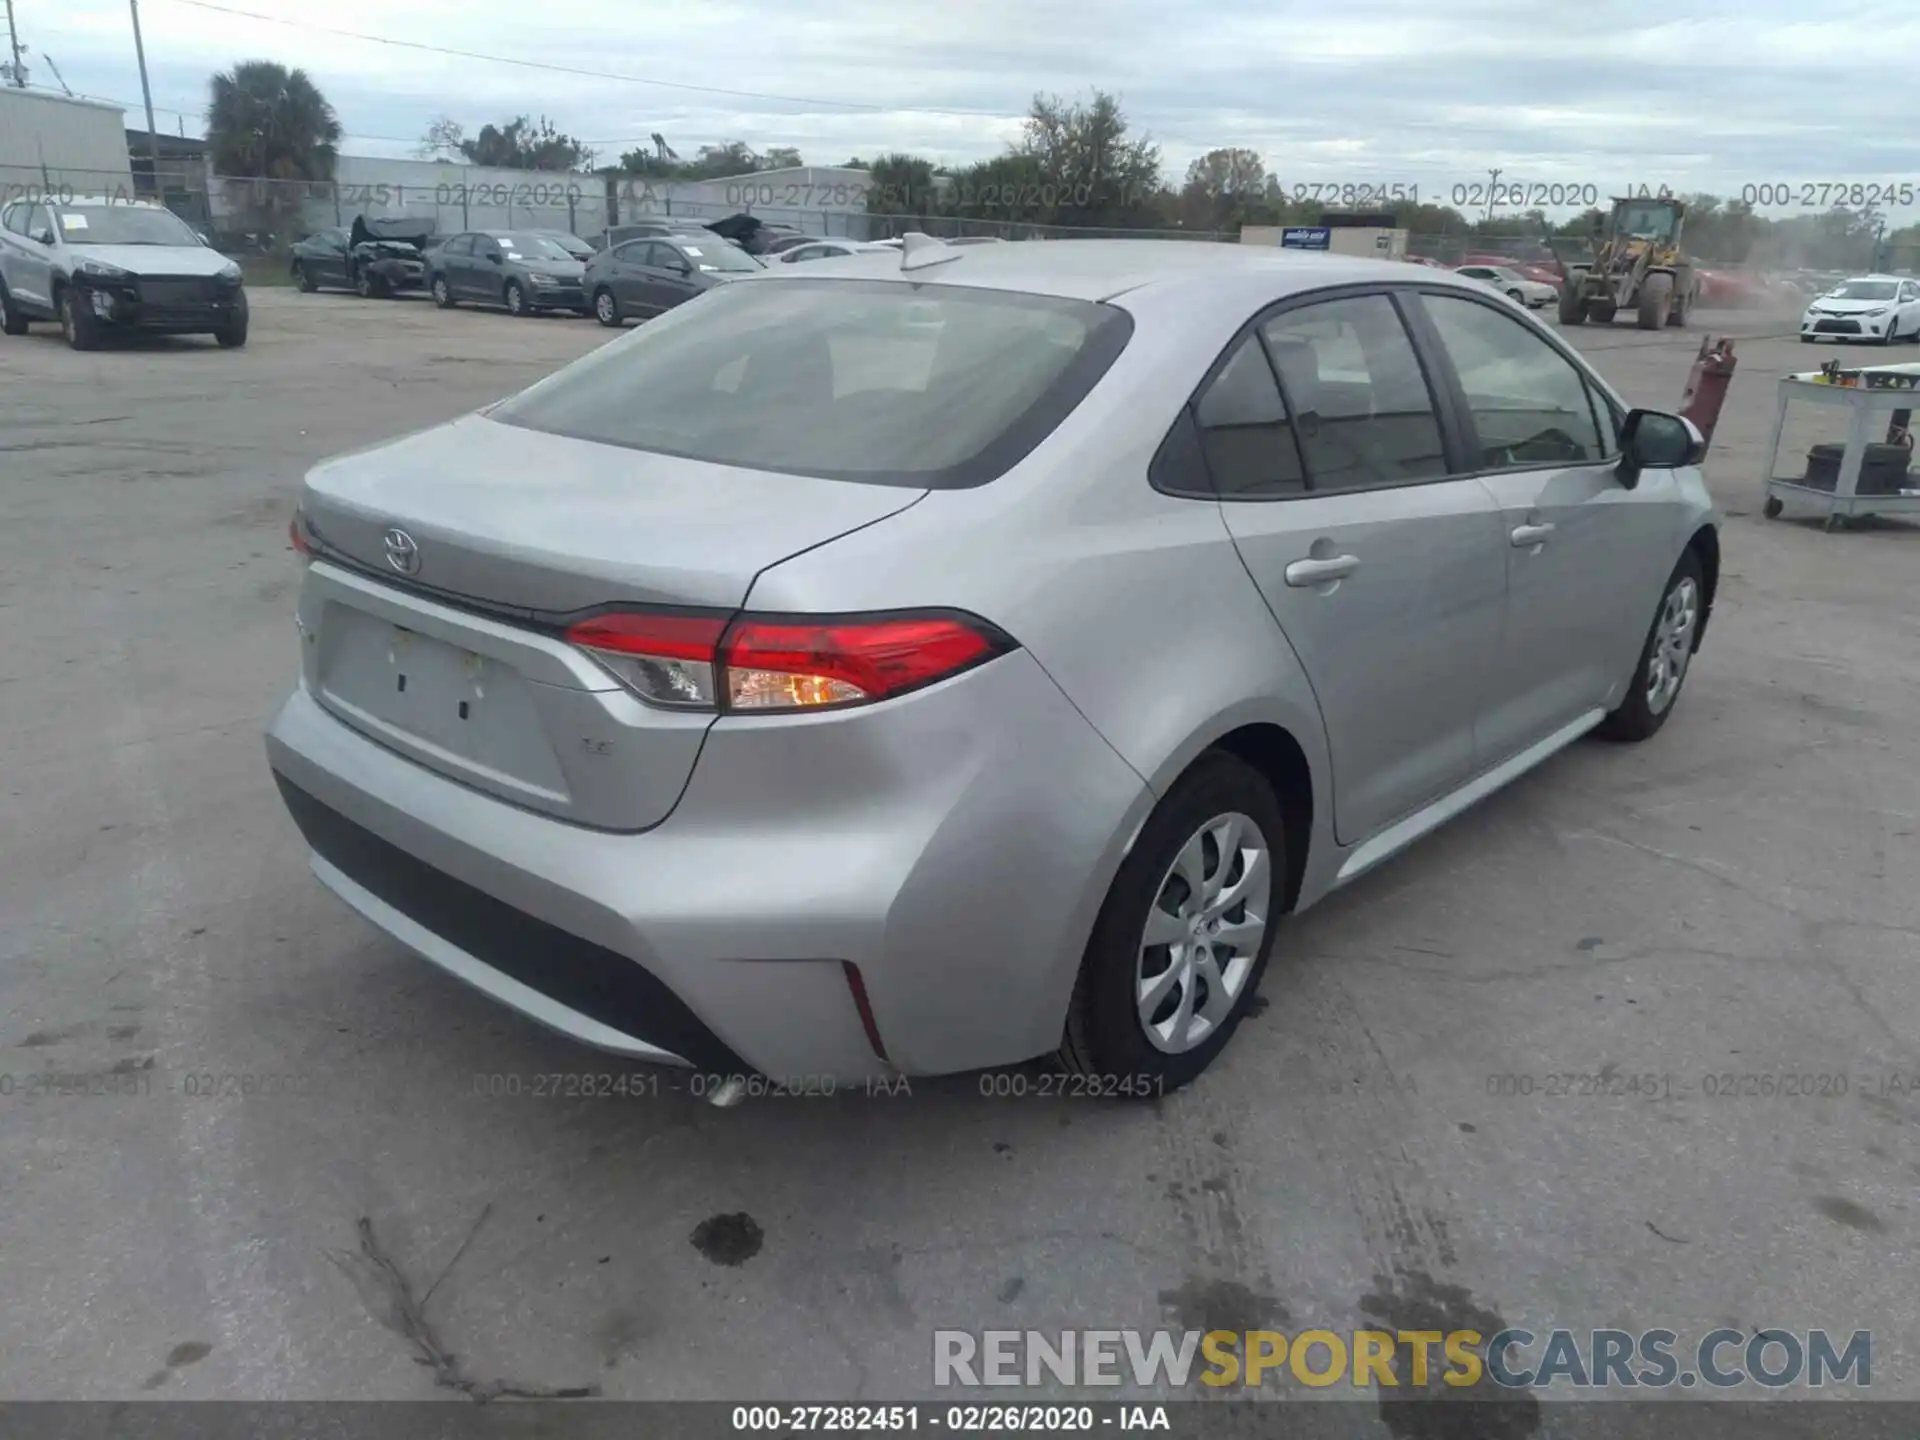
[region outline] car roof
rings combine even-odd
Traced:
[[[808,274],[854,273],[865,279],[894,277],[905,283],[944,284],[1049,295],[1067,299],[1106,301],[1134,291],[1206,285],[1223,277],[1236,277],[1279,295],[1339,285],[1386,281],[1457,284],[1468,293],[1480,294],[1465,277],[1454,283],[1445,272],[1400,262],[1210,241],[1090,239],[953,247],[940,263],[904,270],[890,258],[902,252],[889,248],[822,260]]]

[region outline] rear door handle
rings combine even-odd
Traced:
[[[1309,588],[1341,580],[1349,576],[1359,568],[1359,559],[1351,554],[1321,559],[1303,559],[1290,563],[1284,571],[1285,582],[1290,587]]]
[[[1533,524],[1524,524],[1513,529],[1511,533],[1511,544],[1517,548],[1528,548],[1542,544],[1554,533],[1555,526],[1549,522]]]

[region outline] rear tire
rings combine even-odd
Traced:
[[[1763,514],[1768,520],[1777,519],[1783,512],[1783,502],[1778,496],[1769,496],[1763,504]]]
[[[1581,284],[1583,272],[1570,272],[1563,284],[1558,299],[1558,318],[1563,325],[1579,325],[1586,319],[1586,307]]]
[[[76,300],[77,289],[70,286],[60,292],[57,303],[61,319],[62,332],[71,349],[78,351],[91,351],[99,348],[101,341],[100,326],[90,307]]]
[[[1665,273],[1657,273],[1646,276],[1637,303],[1637,325],[1641,330],[1659,330],[1666,327],[1673,306],[1673,277]]]
[[[364,270],[356,274],[354,287],[356,293],[362,298],[374,298],[374,293],[372,277]]]
[[[608,288],[603,287],[595,291],[593,298],[593,312],[599,323],[610,328],[620,328],[625,322],[617,298]]]
[[[517,281],[508,281],[503,292],[503,302],[509,313],[518,316],[524,316],[530,313],[526,303],[523,289]]]
[[[434,276],[431,286],[431,292],[436,307],[443,309],[455,308],[457,302],[452,295],[448,281],[444,275]]]
[[[296,260],[293,264],[292,271],[292,277],[298,291],[302,293],[315,293],[319,287],[301,261]]]
[[[1698,556],[1690,548],[1680,559],[1665,586],[1626,697],[1599,725],[1596,733],[1610,740],[1636,743],[1652,737],[1663,726],[1677,704],[1699,635],[1705,607],[1704,575]]]
[[[238,319],[215,331],[214,336],[219,347],[225,349],[243,348],[248,339],[249,319],[245,314]]]
[[[10,336],[20,336],[29,333],[29,319],[11,300],[3,283],[0,283],[0,333]]]
[[[1525,307],[1527,303],[1524,295],[1520,290],[1514,289],[1506,292],[1508,298],[1515,303]]]
[[[1131,1081],[1121,1092],[1130,1098],[1155,1098],[1184,1086],[1202,1073],[1227,1045],[1256,993],[1272,949],[1286,890],[1285,820],[1280,804],[1268,779],[1236,756],[1218,752],[1202,757],[1156,806],[1113,881],[1082,959],[1058,1060],[1069,1072],[1110,1081],[1102,1094]],[[1150,1039],[1149,1024],[1162,1034]]]

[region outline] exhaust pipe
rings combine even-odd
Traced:
[[[703,1087],[702,1094],[707,1103],[717,1108],[729,1108],[739,1105],[747,1098],[748,1088],[745,1078],[738,1075],[730,1075],[721,1080]]]

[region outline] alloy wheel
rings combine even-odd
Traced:
[[[1202,1044],[1229,1020],[1255,966],[1269,921],[1273,871],[1270,848],[1258,825],[1244,813],[1228,812],[1207,821],[1182,846],[1156,892],[1141,939],[1135,966],[1135,1001],[1140,1025],[1150,1044],[1162,1052],[1178,1055]]]
[[[1690,661],[1699,611],[1699,590],[1692,576],[1682,576],[1666,596],[1650,642],[1645,693],[1649,712],[1657,715],[1665,712],[1677,695]]]

